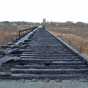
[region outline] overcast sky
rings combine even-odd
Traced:
[[[87,22],[88,24],[88,0],[0,0],[0,21],[26,21],[41,22],[43,18],[45,18],[49,21],[59,21],[57,22],[72,21],[76,22],[78,21]]]

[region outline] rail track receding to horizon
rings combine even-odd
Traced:
[[[48,79],[52,80],[61,79],[63,80],[68,79],[66,80],[73,79],[88,79],[88,63],[85,59],[68,47],[61,41],[55,37],[50,33],[47,31],[46,27],[41,27],[43,26],[36,28],[34,31],[26,35],[15,43],[15,47],[11,48],[9,54],[5,55],[4,57],[0,59],[1,62],[0,63],[1,64],[0,69],[0,79],[25,79],[29,80],[34,79]],[[5,57],[9,57],[7,58],[5,60]],[[3,61],[4,60],[6,61]]]

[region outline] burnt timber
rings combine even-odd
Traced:
[[[35,79],[47,79],[54,80],[59,79],[63,80],[76,79],[88,79],[88,63],[86,59],[78,54],[74,51],[65,45],[62,41],[53,36],[52,34],[48,32],[46,27],[40,26],[39,27],[34,29],[32,32],[28,33],[20,39],[17,41],[12,45],[11,44],[11,48],[7,49],[7,54],[3,57],[0,60],[0,79],[15,79],[13,80],[22,79],[28,80]]]

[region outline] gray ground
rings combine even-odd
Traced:
[[[35,81],[25,80],[27,81],[23,80],[16,81],[10,80],[5,80],[7,81],[0,80],[0,88],[88,88],[88,81],[79,80],[81,81],[74,80],[70,80],[69,82],[69,80],[65,80],[60,82],[56,82],[52,80],[53,81],[47,82],[49,81],[37,81],[33,80]]]

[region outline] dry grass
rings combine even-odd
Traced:
[[[86,53],[88,56],[88,40],[82,38],[82,37],[72,34],[68,34],[56,32],[51,31],[51,33],[52,33],[57,37],[61,37],[69,44],[78,50],[82,53]]]
[[[16,39],[17,33],[16,32],[8,31],[0,31],[0,45],[2,45],[7,44],[7,43],[12,41]]]

